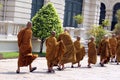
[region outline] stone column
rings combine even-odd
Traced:
[[[83,12],[84,20],[84,24],[83,25],[87,27],[87,28],[94,24],[97,24],[98,26],[99,22],[100,10],[100,1],[98,0],[84,0],[83,3]]]
[[[89,23],[89,14],[88,16],[89,12],[89,0],[83,0],[83,3],[82,14],[84,18],[83,25],[84,27],[88,27]]]

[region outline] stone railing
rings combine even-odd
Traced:
[[[26,25],[25,24],[21,24],[15,23],[11,21],[0,21],[0,40],[17,40],[17,35],[18,33],[21,29],[22,28]]]

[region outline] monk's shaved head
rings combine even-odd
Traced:
[[[54,30],[53,32],[52,30],[51,35],[55,36],[56,32]]]
[[[77,40],[80,40],[81,39],[80,36],[77,36]]]
[[[33,22],[29,21],[27,23],[27,28],[31,28],[32,27],[32,23]]]

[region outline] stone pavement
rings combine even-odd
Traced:
[[[85,57],[83,61],[81,63],[81,68],[70,68],[71,64],[69,63],[65,65],[66,67],[67,68],[63,71],[58,71],[55,66],[54,70],[55,68],[55,73],[51,74],[46,73],[47,69],[46,63],[46,59],[44,57],[40,57],[36,59],[33,63],[33,65],[37,67],[37,70],[32,73],[30,73],[28,67],[25,67],[21,68],[21,72],[20,74],[16,74],[15,72],[17,67],[17,59],[4,59],[0,60],[0,80],[120,80],[120,65],[116,65],[115,63],[111,63],[104,65],[107,67],[100,67],[99,62],[99,56],[98,59],[97,63],[96,65],[92,65],[92,68],[87,68],[87,57]]]

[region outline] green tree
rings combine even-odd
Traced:
[[[56,9],[55,9],[53,4],[52,3],[48,3],[48,4],[43,6],[36,14],[32,19],[33,27],[32,28],[33,32],[33,36],[37,37],[37,38],[41,39],[40,48],[40,53],[42,53],[43,45],[44,42],[47,37],[50,36],[51,31],[56,31],[56,36],[57,36],[63,31],[63,27],[62,26],[61,21],[56,11]]]
[[[116,23],[114,31],[117,35],[118,34],[120,33],[120,9],[118,10],[117,11],[116,15],[117,21],[117,25]]]

